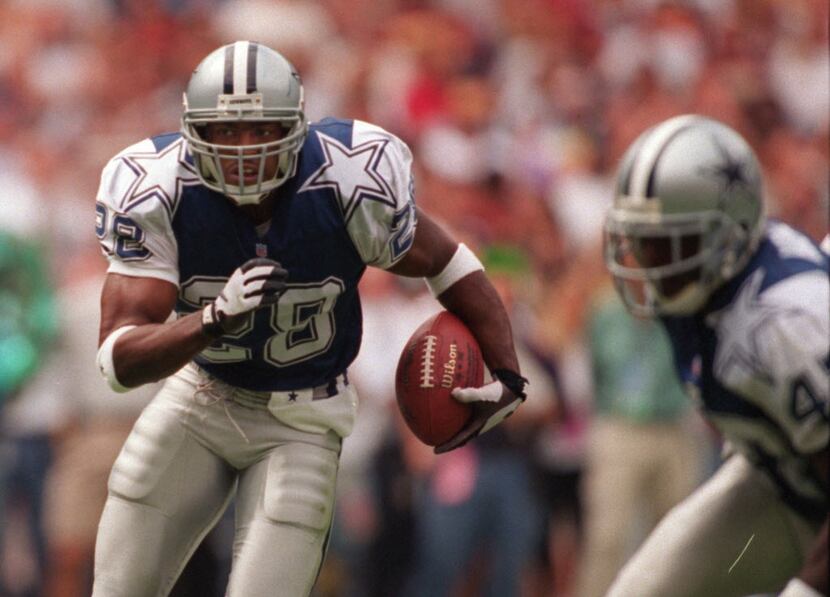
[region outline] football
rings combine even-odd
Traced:
[[[451,439],[467,422],[471,413],[471,407],[452,398],[451,391],[457,387],[482,387],[484,378],[484,364],[479,346],[468,328],[454,315],[446,311],[442,311],[424,322],[417,328],[405,345],[398,363],[395,382],[398,406],[406,423],[415,436],[427,445],[437,446]]]

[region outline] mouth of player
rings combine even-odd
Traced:
[[[235,168],[225,173],[226,181],[233,184],[238,185],[241,183],[245,185],[252,185],[257,184],[259,177],[259,170],[255,166],[250,168],[243,168],[241,177],[239,170]]]

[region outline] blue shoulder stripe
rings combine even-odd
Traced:
[[[166,133],[152,137],[151,140],[157,152],[159,152],[169,145],[174,142],[182,136],[180,132],[173,132],[169,133]]]
[[[758,268],[764,268],[764,275],[759,292],[763,292],[772,286],[790,277],[811,271],[828,272],[830,268],[830,259],[820,251],[816,251],[822,256],[821,262],[812,261],[808,259],[799,257],[782,257],[779,249],[769,238],[765,238],[748,264],[741,272],[713,294],[705,309],[706,312],[719,311],[730,303],[747,278],[753,274]]]

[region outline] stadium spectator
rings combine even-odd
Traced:
[[[50,566],[46,573],[44,594],[48,597],[79,597],[91,594],[93,556],[96,531],[106,496],[106,485],[111,467],[136,418],[158,388],[150,385],[137,391],[126,400],[114,393],[101,378],[95,363],[97,348],[96,338],[88,331],[98,325],[100,314],[100,292],[106,265],[97,247],[90,246],[84,254],[78,254],[66,276],[67,284],[58,291],[61,341],[55,356],[61,363],[60,399],[65,412],[64,423],[54,437],[55,460],[46,477],[44,517]]]
[[[585,530],[578,595],[582,597],[602,597],[623,564],[656,524],[695,487],[701,476],[702,448],[689,401],[675,375],[668,339],[657,322],[631,317],[611,287],[605,286],[594,296],[587,320],[587,341],[591,356],[594,405],[589,433],[583,494]]]
[[[43,226],[34,202],[3,168],[10,165],[0,162],[0,178],[11,184],[5,188],[0,217],[0,594],[14,596],[39,596],[48,564],[43,518],[44,478],[53,458],[49,436],[62,419],[58,392],[54,384],[60,383],[61,364],[52,357],[57,328],[57,314]]]
[[[515,324],[514,336],[522,371],[534,379],[533,387],[528,386],[528,397],[523,407],[500,428],[461,449],[435,459],[422,476],[420,489],[415,498],[415,549],[411,579],[404,594],[413,597],[427,595],[450,597],[464,587],[478,595],[498,597],[520,596],[535,563],[534,552],[543,533],[541,496],[534,485],[532,450],[539,431],[550,418],[558,397],[550,375],[526,341],[526,328],[533,329],[534,321],[528,321],[524,300],[531,282],[529,261],[524,253],[510,246],[491,246],[482,250],[483,262]]]

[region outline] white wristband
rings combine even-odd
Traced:
[[[825,597],[823,594],[807,584],[799,578],[793,578],[779,595],[779,597]]]
[[[484,270],[484,267],[474,253],[464,244],[460,243],[456,251],[453,256],[441,272],[435,276],[430,278],[425,278],[426,283],[433,295],[437,297],[462,278],[469,274],[479,270]]]
[[[113,356],[113,352],[115,343],[123,334],[136,327],[135,325],[127,325],[114,330],[104,341],[98,351],[96,361],[102,375],[110,386],[115,392],[122,393],[130,390],[131,388],[122,385],[116,377]]]

